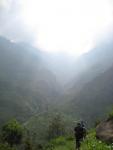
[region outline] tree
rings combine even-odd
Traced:
[[[12,120],[10,121],[3,126],[2,129],[2,138],[3,142],[7,142],[12,148],[13,145],[17,145],[20,144],[23,136],[23,128],[20,123],[15,120]]]
[[[25,140],[24,149],[25,150],[32,150],[32,144],[30,138],[28,138]]]
[[[7,144],[0,144],[0,150],[14,150],[16,149],[12,148]]]
[[[108,114],[108,118],[111,119],[113,118],[113,105],[112,108],[110,112]]]
[[[48,138],[50,139],[58,137],[64,135],[65,131],[65,128],[63,120],[60,114],[57,114],[51,121],[49,125],[48,134]]]

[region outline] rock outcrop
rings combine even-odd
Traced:
[[[101,140],[108,143],[113,143],[113,118],[111,118],[107,119],[107,120],[100,123],[96,128],[96,137]]]

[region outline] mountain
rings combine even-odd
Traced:
[[[48,69],[49,67],[51,70],[55,75],[58,80],[62,86],[64,89],[65,87],[65,85],[75,76],[74,72],[75,64],[76,58],[77,60],[76,56],[72,56],[68,54],[62,52],[61,54],[61,52],[51,53],[47,52],[49,53],[44,53],[43,56],[43,60],[45,63]]]
[[[111,37],[106,40],[99,42],[92,51],[88,52],[88,53],[81,56],[77,59],[69,61],[69,57],[57,54],[51,55],[47,53],[41,51],[33,47],[27,43],[15,43],[8,40],[0,36],[0,102],[0,106],[1,122],[5,120],[10,118],[15,117],[20,120],[26,120],[30,117],[36,114],[48,111],[49,109],[56,110],[66,113],[68,113],[75,118],[75,117],[82,118],[91,122],[93,118],[103,117],[107,110],[112,104],[112,89],[113,85],[112,81],[113,71],[113,38]]]
[[[49,107],[50,102],[52,103],[60,93],[60,86],[56,79],[55,75],[47,68],[44,66],[46,66],[43,61],[42,58],[43,53],[29,45],[25,43],[14,43],[2,37],[0,37],[0,116],[1,114],[0,122],[4,122],[4,121],[13,117],[15,117],[18,119],[23,121],[28,119],[31,116],[36,113],[44,111]]]
[[[67,89],[65,91],[59,101],[62,99],[61,105],[60,103],[58,107],[64,108],[64,113],[68,113],[74,117],[77,116],[82,119],[85,120],[91,124],[91,122],[93,122],[98,119],[104,117],[105,115],[113,104],[113,53],[113,38],[110,38],[110,39],[99,43],[94,49],[86,54],[81,56],[76,62],[75,67],[75,72],[77,72],[74,77],[72,81],[67,85]],[[80,68],[78,72],[78,68],[76,68],[77,64]]]
[[[74,94],[80,91],[84,85],[94,79],[94,78],[102,73],[103,73],[111,67],[113,63],[113,37],[109,38],[105,41],[101,41],[99,44],[95,45],[95,48],[94,48],[89,52],[83,55],[76,61],[75,66],[74,74],[75,74],[73,79],[72,80],[67,86],[68,87],[66,93],[69,93]]]
[[[92,118],[95,119],[102,116],[103,114],[104,113],[108,111],[113,104],[113,71],[113,67],[111,68],[97,77],[93,80],[85,85],[82,89],[74,98],[71,102],[71,111],[72,109],[76,111],[77,111],[78,109],[79,115],[80,113],[82,117],[87,119],[88,120]],[[77,110],[76,109],[77,107]]]
[[[104,117],[106,114],[110,109],[113,105],[113,67],[110,68],[110,69],[105,72],[101,74],[91,81],[83,86],[81,90],[77,94],[69,96],[71,97],[71,100],[67,99],[69,100],[65,103],[66,111],[67,112],[74,116],[74,115],[78,116],[84,120],[85,120],[89,123],[93,122],[100,118]]]

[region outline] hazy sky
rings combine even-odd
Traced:
[[[76,54],[80,54],[91,49],[94,45],[97,38],[102,34],[108,30],[113,21],[112,18],[113,18],[112,3],[110,3],[110,0],[0,0],[0,34],[11,39],[15,41],[22,41],[29,42],[33,44],[41,49],[48,51],[59,51]]]

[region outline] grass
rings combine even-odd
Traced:
[[[61,137],[56,140],[57,142],[55,145],[54,143],[55,146],[53,150],[74,150],[74,141],[72,140],[66,140],[66,138]],[[59,141],[60,142],[58,142],[58,141]]]
[[[93,130],[94,131],[90,131],[88,135],[87,136],[87,137],[81,145],[81,149],[79,150],[113,150],[113,144],[109,145],[108,145],[105,143],[96,139],[95,135],[95,131]],[[68,139],[70,138],[60,137],[56,139],[55,139],[50,142],[50,145],[52,145],[51,149],[49,146],[47,150],[75,150],[75,142],[73,138]]]
[[[111,144],[112,145],[107,145],[107,144],[101,141],[96,139],[95,135],[95,131],[91,131],[87,136],[87,137],[84,142],[83,142],[81,146],[81,150],[113,150],[113,145]]]

